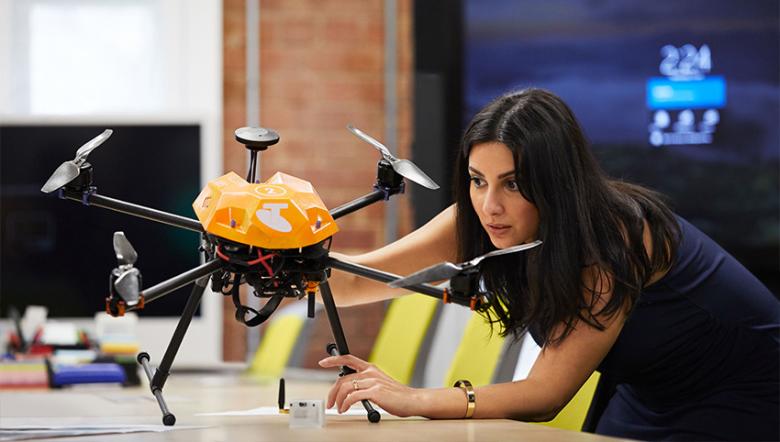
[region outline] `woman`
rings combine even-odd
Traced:
[[[485,260],[482,279],[492,295],[489,317],[506,334],[519,335],[528,329],[543,349],[526,380],[476,388],[475,410],[468,410],[466,388],[414,389],[398,383],[376,368],[352,355],[326,358],[319,363],[324,367],[350,366],[358,372],[338,379],[328,396],[328,406],[337,405],[340,411],[365,398],[399,416],[418,415],[434,418],[462,418],[473,411],[474,418],[507,418],[535,421],[550,420],[561,410],[595,369],[616,386],[598,422],[597,433],[641,439],[778,439],[778,396],[780,303],[755,277],[705,235],[670,211],[655,192],[607,178],[598,166],[570,109],[557,97],[545,90],[529,89],[498,98],[477,114],[466,131],[457,164],[456,204],[413,233],[375,252],[342,258],[403,275],[441,261],[464,261],[489,251],[541,239],[542,245],[529,251]],[[341,274],[334,274],[333,283],[341,305],[375,301],[393,296],[383,285]]]

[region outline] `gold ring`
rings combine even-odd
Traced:
[[[352,382],[354,390],[356,391],[360,389],[358,384],[358,380],[357,379],[353,379]]]

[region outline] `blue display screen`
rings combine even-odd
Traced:
[[[706,78],[691,80],[677,80],[661,77],[650,78],[647,83],[647,109],[682,109],[723,108],[726,104],[726,82],[723,76],[714,76]]]

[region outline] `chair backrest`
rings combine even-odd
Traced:
[[[539,423],[542,425],[563,429],[575,431],[581,431],[600,376],[598,372],[594,372],[567,405],[559,413],[556,418],[550,421]],[[525,379],[539,354],[541,350],[528,332],[523,338],[519,355],[513,379],[518,380]]]
[[[251,363],[248,371],[251,375],[260,377],[275,378],[279,377],[283,374],[305,322],[306,318],[305,301],[299,301],[278,311],[270,318],[270,322],[264,329],[261,341]]]
[[[396,380],[407,385],[411,383],[416,362],[423,342],[439,303],[436,298],[420,294],[410,294],[391,301],[368,361],[374,364]]]
[[[414,387],[439,388],[444,384],[446,375],[457,351],[462,337],[473,312],[468,309],[456,304],[441,304],[430,327],[430,330],[421,350],[421,362],[417,365],[413,382]]]
[[[459,379],[468,379],[474,386],[491,384],[494,373],[502,355],[505,339],[498,334],[498,329],[494,330],[491,336],[491,327],[482,316],[474,312],[468,322],[460,342],[445,378],[445,386],[451,386]]]
[[[594,372],[570,401],[559,413],[553,420],[546,422],[542,422],[539,424],[557,428],[575,431],[581,431],[597,385],[600,375],[598,372]]]

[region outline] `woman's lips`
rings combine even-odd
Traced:
[[[499,224],[487,224],[486,227],[489,233],[493,235],[497,235],[499,236],[508,232],[511,226],[507,225]]]

